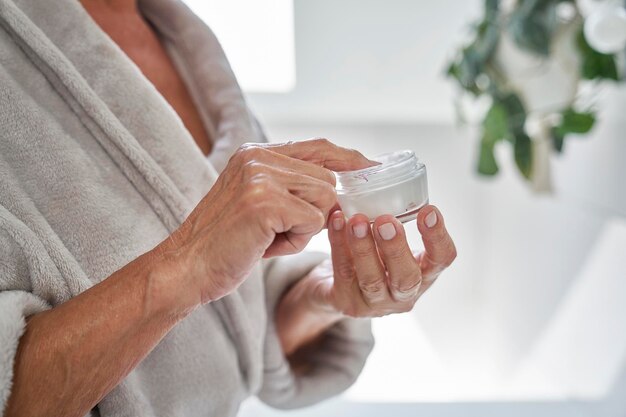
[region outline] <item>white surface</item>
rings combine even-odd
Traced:
[[[215,33],[223,47],[238,79],[243,88],[248,91],[277,92],[288,92],[295,86],[295,62],[293,16],[293,0],[184,0],[191,9],[207,23]]]
[[[301,410],[276,411],[265,406],[253,399],[243,406],[239,417],[277,417],[281,416],[298,417],[379,417],[383,416],[394,417],[535,417],[602,417],[621,416],[618,411],[612,413],[603,409],[599,404],[573,401],[569,402],[533,402],[517,403],[513,402],[469,403],[458,403],[452,404],[444,403],[404,404],[388,403],[380,404],[351,402],[339,399],[330,401],[323,404]]]
[[[536,341],[529,355],[521,364],[516,383],[533,391],[536,397],[565,392],[569,396],[594,400],[601,400],[611,393],[626,360],[626,330],[623,322],[626,317],[626,258],[623,253],[626,246],[626,220],[615,218],[606,222],[582,269],[540,337]]]

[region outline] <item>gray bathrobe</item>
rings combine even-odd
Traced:
[[[141,11],[154,27],[189,88],[215,146],[207,161],[174,111],[123,52],[96,25],[76,0],[0,0],[0,411],[4,408],[11,389],[14,357],[27,316],[50,309],[81,293],[151,248],[175,230],[209,189],[234,150],[243,142],[264,140],[263,134],[248,109],[219,44],[209,29],[178,0],[140,0]],[[132,373],[90,412],[95,416],[233,416],[244,398],[255,394],[274,407],[291,408],[313,403],[345,390],[358,375],[373,344],[368,321],[344,320],[328,331],[322,346],[308,357],[312,369],[304,375],[293,374],[281,349],[273,323],[273,308],[287,287],[321,261],[319,255],[306,254],[260,262],[239,290],[222,300],[205,305],[176,326]]]

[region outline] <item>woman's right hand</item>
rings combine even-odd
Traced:
[[[300,252],[314,235],[324,228],[329,214],[336,205],[335,178],[331,170],[339,171],[363,168],[375,164],[356,151],[338,147],[323,138],[306,141],[277,144],[248,144],[241,147],[234,155],[212,188],[177,231],[159,248],[171,271],[169,276],[190,291],[195,304],[216,300],[235,290],[245,279],[253,267],[261,258],[285,255]]]

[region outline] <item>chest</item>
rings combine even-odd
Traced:
[[[144,75],[174,109],[194,139],[197,145],[205,156],[209,154],[212,146],[203,122],[202,117],[196,106],[189,90],[166,51],[155,31],[136,8],[117,10],[102,5],[101,2],[83,1],[83,5],[92,18],[100,27],[138,67]]]

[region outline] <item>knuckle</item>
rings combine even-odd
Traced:
[[[402,246],[393,242],[383,242],[381,246],[382,246],[382,251],[385,259],[390,262],[397,263],[402,262],[407,259],[405,250]]]
[[[445,249],[445,255],[441,256],[441,261],[439,262],[434,262],[432,263],[438,266],[439,266],[441,270],[442,270],[448,267],[453,263],[457,256],[457,252],[455,246],[451,243],[449,247]]]
[[[240,157],[250,150],[250,148],[254,146],[252,143],[244,143],[238,147],[234,154],[235,157]]]
[[[337,199],[335,187],[327,183],[322,183],[320,195],[322,204],[325,209],[331,209],[335,204]]]
[[[363,317],[361,311],[357,308],[351,305],[341,310],[342,314],[349,317],[354,318],[359,318]]]
[[[369,315],[370,317],[377,318],[383,317],[394,313],[395,312],[391,309],[372,309],[371,313]]]
[[[438,246],[443,245],[445,244],[447,239],[449,239],[449,236],[445,230],[445,229],[441,228],[441,229],[433,231],[428,238],[428,240],[431,245]]]
[[[243,173],[245,179],[249,179],[253,178],[263,171],[264,165],[252,159],[253,160],[248,160],[244,162],[242,169]]]
[[[372,256],[373,252],[373,247],[366,243],[359,242],[358,244],[354,244],[351,248],[352,253],[355,258],[359,258],[360,259],[365,258],[369,258]]]
[[[455,246],[453,244],[451,250],[447,263],[448,267],[449,266],[452,264],[457,257],[458,254]]]
[[[317,210],[315,210],[316,214],[316,218],[315,220],[316,222],[317,232],[321,231],[324,227],[326,223],[326,219],[324,215],[321,211]]]
[[[271,236],[275,239],[277,227],[280,227],[280,220],[269,214],[258,219],[257,221],[261,231],[267,236]],[[281,253],[286,255],[296,253],[293,249],[290,250],[288,246],[281,246]]]
[[[384,282],[379,280],[373,281],[359,281],[359,287],[362,292],[367,295],[371,298],[377,300],[375,299],[380,299],[384,298],[385,290],[385,286]]]
[[[334,266],[335,274],[341,277],[345,278],[349,278],[354,277],[355,273],[353,266],[350,263],[346,262],[340,262],[340,263]]]
[[[318,146],[328,146],[333,144],[326,138],[318,137],[316,137],[310,140],[310,142],[311,142]]]
[[[413,277],[406,283],[391,282],[390,285],[391,290],[395,293],[410,295],[416,294],[422,281],[416,276]]]
[[[236,153],[240,160],[245,161],[250,161],[258,158],[265,151],[262,147],[255,143],[248,143],[241,145],[238,149]]]
[[[416,300],[418,296],[419,290],[421,286],[421,280],[419,277],[415,277],[411,280],[410,280],[408,285],[405,283],[400,283],[394,282],[390,283],[390,288],[393,296],[396,301],[404,302],[414,300]]]
[[[336,176],[335,175],[331,170],[324,168],[322,168],[323,175],[325,183],[327,183],[333,194],[335,193],[336,180]]]
[[[247,185],[244,198],[251,205],[257,205],[260,203],[264,203],[270,196],[273,191],[273,186],[267,175],[260,173],[251,178]]]
[[[357,160],[363,159],[367,159],[362,153],[354,149],[350,149],[349,151],[351,155],[352,159]]]
[[[403,303],[399,306],[398,311],[400,313],[407,313],[413,310],[415,303]]]

